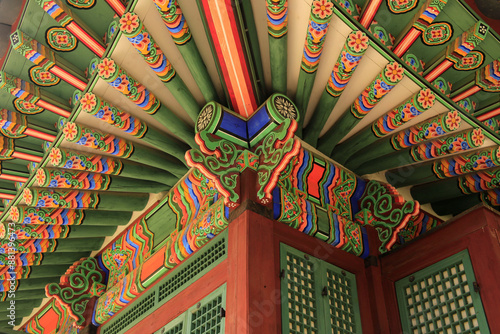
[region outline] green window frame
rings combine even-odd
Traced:
[[[395,285],[403,333],[475,333],[486,334],[490,333],[479,293],[474,285],[475,277],[468,251],[464,250],[402,279],[397,281]]]
[[[226,289],[226,284],[224,284],[178,317],[166,325],[155,332],[154,334],[222,334],[225,330]]]
[[[280,244],[280,253],[282,314],[282,334],[308,334],[339,333],[343,334],[362,333],[361,322],[355,275],[331,264],[304,253],[284,244]]]

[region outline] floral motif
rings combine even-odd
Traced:
[[[458,115],[458,113],[455,109],[455,111],[450,111],[447,116],[446,119],[446,123],[447,127],[451,130],[454,130],[458,128],[460,123],[461,119]]]
[[[96,100],[95,95],[90,93],[86,93],[83,98],[82,98],[80,103],[83,110],[87,112],[91,112],[94,108],[96,105]]]
[[[453,152],[454,152],[471,149],[468,143],[463,139],[459,137],[460,138],[456,138],[456,140],[450,145],[449,149]]]
[[[209,104],[202,110],[198,118],[197,123],[197,128],[198,132],[199,132],[205,129],[209,123],[213,116],[213,114],[214,108],[212,104]]]
[[[19,210],[16,206],[12,206],[10,209],[10,217],[12,221],[17,222],[18,222],[19,218]]]
[[[121,30],[127,32],[125,33],[130,33],[139,26],[138,18],[136,14],[126,13],[125,13],[119,21]]]
[[[386,66],[385,76],[391,81],[394,82],[400,81],[403,77],[404,69],[396,62],[393,63]]]
[[[23,198],[27,205],[28,205],[32,204],[33,196],[30,189],[29,188],[25,188],[23,191]]]
[[[425,135],[426,138],[432,138],[446,134],[445,133],[445,132],[441,126],[436,123],[432,123],[427,129],[424,135]]]
[[[319,1],[314,1],[312,7],[312,13],[322,19],[324,19],[327,17],[331,16],[333,12],[333,3],[330,2],[326,0],[317,0]]]
[[[420,90],[417,101],[421,104],[424,109],[427,109],[434,105],[435,95],[429,90],[431,89],[426,89],[421,91]]]
[[[57,44],[62,45],[67,45],[69,43],[69,39],[67,35],[58,35],[57,34],[56,39]]]
[[[421,114],[414,106],[410,104],[406,104],[404,108],[402,109],[401,114],[401,119],[404,121],[408,121],[413,118]]]
[[[62,156],[61,153],[60,149],[56,148],[52,148],[50,153],[49,156],[50,161],[52,165],[58,165],[61,161]]]
[[[496,166],[495,165],[491,159],[489,157],[485,156],[482,156],[474,162],[473,169],[476,170],[480,170],[492,167]]]
[[[286,118],[292,119],[296,119],[297,115],[297,111],[294,105],[288,100],[282,97],[278,96],[279,97],[276,97],[274,102],[275,102],[276,107],[279,114]]]
[[[74,139],[78,133],[78,131],[76,127],[76,124],[72,122],[67,122],[64,127],[63,130],[64,136],[65,134],[65,139],[70,141]]]
[[[39,199],[39,200],[36,205],[38,207],[54,207],[58,206],[58,202],[53,199],[52,197],[46,195]]]
[[[39,186],[44,186],[46,180],[46,176],[45,173],[43,169],[38,169],[36,173],[36,179]]]
[[[485,137],[480,128],[476,129],[474,129],[472,135],[472,140],[476,146],[480,146],[483,144]]]
[[[113,60],[108,58],[104,58],[98,65],[99,75],[106,79],[107,78],[108,78],[114,73],[116,69],[115,64]]]
[[[356,31],[355,34],[350,34],[349,37],[348,46],[353,49],[357,52],[361,52],[359,51],[364,50],[368,47],[368,38],[364,33],[360,31]]]

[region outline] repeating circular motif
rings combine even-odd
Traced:
[[[274,100],[274,102],[276,109],[280,115],[281,115],[285,118],[293,119],[297,119],[298,113],[295,107],[292,102],[285,98],[281,96],[276,96]]]
[[[209,104],[201,111],[199,117],[198,115],[197,124],[197,128],[198,132],[200,132],[204,130],[208,125],[213,116],[214,108],[212,104]]]
[[[484,63],[484,58],[485,58],[483,53],[479,51],[472,51],[462,58],[460,62],[456,63],[453,65],[456,70],[465,71],[477,69],[479,67]]]
[[[38,66],[34,66],[30,68],[29,73],[31,79],[36,85],[43,86],[52,86],[56,85],[60,82],[60,78],[59,78],[42,67]]]
[[[430,45],[440,45],[445,43],[450,40],[453,34],[453,30],[452,26],[448,23],[444,22],[439,22],[430,25],[425,31],[422,35],[422,39],[425,44]]]
[[[43,111],[44,109],[35,105],[35,104],[28,102],[18,98],[13,101],[13,106],[14,104],[15,109],[24,114],[37,114]]]
[[[88,9],[94,6],[95,4],[95,0],[66,0],[66,1],[70,6],[81,9]]]
[[[417,5],[418,1],[416,0],[388,0],[388,2],[387,3],[390,11],[396,14],[399,14],[407,12],[413,9]]]
[[[54,27],[47,30],[46,36],[46,40],[49,46],[53,49],[59,51],[68,52],[73,50],[78,46],[78,41],[71,32],[64,28],[60,27]]]

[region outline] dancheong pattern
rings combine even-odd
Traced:
[[[288,5],[287,0],[266,0],[268,31],[269,35],[275,38],[279,38],[287,34],[288,9]]]
[[[470,52],[465,56],[458,62],[453,65],[456,70],[466,71],[471,70],[477,69],[479,67],[484,63],[484,57],[485,57],[483,53],[479,51],[474,50]]]
[[[323,49],[323,46],[330,21],[332,17],[334,5],[332,1],[328,0],[317,0],[312,3],[310,19],[303,53],[301,68],[306,72],[310,73],[315,72],[319,64],[320,57]]]
[[[32,103],[19,98],[18,98],[13,101],[14,108],[20,112],[24,114],[36,114],[40,113],[45,110],[43,108],[39,107]]]
[[[422,39],[425,44],[430,45],[440,45],[445,43],[450,40],[450,39],[453,34],[453,30],[450,24],[443,22],[434,23],[429,26],[422,35]]]
[[[37,85],[40,86],[52,86],[56,85],[60,82],[60,78],[59,78],[44,68],[40,66],[34,66],[30,68],[29,72],[31,80]]]
[[[388,0],[387,3],[390,10],[392,12],[396,14],[399,14],[407,12],[413,9],[417,5],[418,1],[419,0]]]
[[[74,50],[78,46],[78,41],[71,32],[64,28],[60,27],[54,27],[47,30],[46,37],[47,44],[54,50],[66,52]]]
[[[94,6],[96,1],[97,0],[66,0],[67,3],[71,6],[81,9],[88,9]]]

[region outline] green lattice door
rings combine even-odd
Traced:
[[[225,284],[195,305],[190,308],[181,315],[154,333],[155,334],[220,334],[224,333],[225,323],[225,314],[226,286]]]
[[[282,280],[281,284],[282,304],[282,334],[308,334],[339,333],[344,334],[361,333],[361,325],[358,302],[355,275],[330,264],[282,244],[281,249],[281,260]]]
[[[424,333],[464,333],[485,334],[490,333],[488,327],[479,293],[474,289],[475,278],[471,262],[467,251],[465,250],[400,280],[395,284],[403,331],[405,333],[417,334]]]

